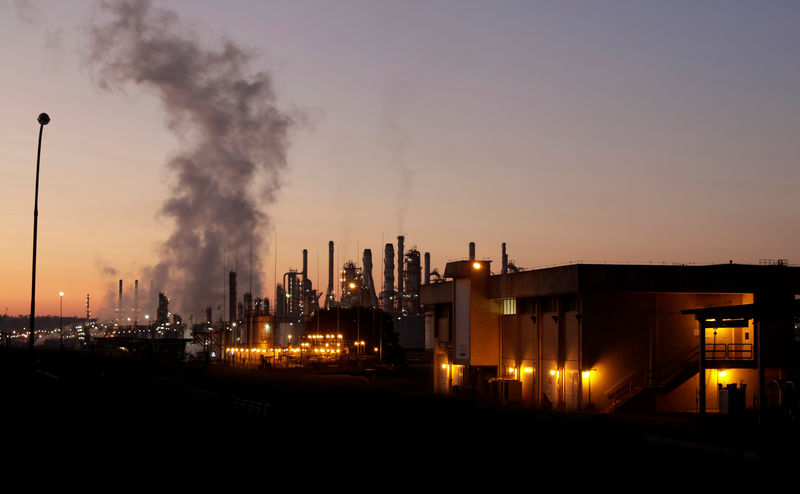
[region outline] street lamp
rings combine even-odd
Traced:
[[[35,333],[35,293],[36,271],[37,238],[38,216],[38,198],[39,178],[41,147],[43,127],[50,122],[50,117],[45,113],[41,113],[36,120],[40,123],[40,129],[38,143],[35,189],[34,223],[33,228],[32,285],[31,294],[30,329],[29,344],[31,353],[34,349]]]
[[[63,299],[64,293],[62,290],[60,293],[59,291],[60,301],[60,350],[63,351]]]

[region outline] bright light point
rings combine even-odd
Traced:
[[[590,377],[591,373],[590,371],[584,371],[582,374],[583,378],[588,379]]]
[[[60,293],[59,291],[59,295],[63,297],[64,296],[64,292],[62,290]]]
[[[720,371],[719,372],[719,377],[725,377],[727,375],[727,371],[723,370],[722,370]]]
[[[551,370],[550,373],[551,376],[556,375],[556,371],[555,370]]]
[[[352,289],[356,288],[356,284],[351,282],[349,285],[350,288]]]
[[[473,268],[476,269],[481,269],[481,264],[477,262],[476,262],[474,263],[473,264]]]

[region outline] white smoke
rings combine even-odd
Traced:
[[[131,83],[142,86],[159,97],[167,116],[167,126],[179,139],[182,148],[166,164],[176,178],[160,212],[175,221],[174,231],[161,248],[160,261],[144,279],[152,278],[154,291],[165,291],[179,310],[194,311],[209,305],[217,306],[222,298],[222,250],[238,248],[245,253],[252,239],[252,267],[249,254],[239,256],[239,271],[245,273],[252,269],[254,294],[261,294],[261,258],[269,219],[260,207],[272,202],[279,185],[279,174],[285,168],[288,133],[294,122],[286,113],[278,109],[270,75],[264,72],[250,73],[249,68],[253,55],[229,40],[221,40],[218,47],[208,48],[182,23],[175,12],[155,7],[147,0],[116,0],[101,3],[98,15],[88,26],[89,39],[88,64],[102,89],[115,89]],[[260,190],[253,190],[255,182],[267,184]]]

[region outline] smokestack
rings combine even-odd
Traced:
[[[229,321],[234,323],[237,319],[237,287],[236,276],[237,276],[235,271],[229,271]]]
[[[506,244],[504,241],[502,244],[502,259],[501,272],[502,274],[506,274],[508,270],[508,258],[506,250]]]
[[[123,281],[121,278],[119,281],[119,292],[118,301],[117,314],[117,318],[119,321],[121,310],[122,312],[123,292]]]
[[[86,320],[88,321],[90,318],[90,295],[91,294],[87,293],[86,300]]]
[[[383,310],[388,313],[393,313],[392,299],[394,284],[394,253],[393,246],[390,242],[385,245],[384,264],[384,279],[383,302]]]
[[[334,253],[334,242],[329,240],[329,252],[328,275],[328,285],[326,293],[325,303],[324,305],[325,309],[330,309],[334,298]]]
[[[138,280],[135,280],[134,291],[134,325],[138,325],[138,312],[139,314],[138,305]]]
[[[307,278],[308,255],[308,253],[307,249],[303,249],[302,277],[303,285],[301,286],[305,287],[305,281]]]
[[[371,306],[373,309],[378,307],[378,300],[374,284],[372,271],[373,267],[371,249],[365,249],[363,253],[363,276],[368,285],[371,301]]]
[[[470,261],[474,261],[475,259],[475,244],[474,242],[470,242],[469,245],[469,259]]]
[[[424,256],[424,283],[426,284],[430,284],[430,253],[425,251]]]
[[[397,271],[397,293],[402,294],[404,289],[403,282],[404,260],[404,236],[401,235],[397,237],[398,245],[398,249],[397,256],[398,254]]]

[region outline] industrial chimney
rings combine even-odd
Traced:
[[[508,271],[508,258],[506,250],[506,244],[504,241],[502,244],[502,256],[501,273],[505,275]]]
[[[475,242],[470,242],[469,245],[469,259],[470,261],[474,261],[475,259]]]
[[[134,326],[138,325],[138,315],[139,311],[138,304],[138,280],[135,280],[134,291]]]
[[[430,278],[431,274],[430,267],[430,253],[425,251],[424,256],[424,283],[426,284],[430,284]]]
[[[234,323],[237,319],[237,287],[236,276],[237,276],[235,271],[229,271],[229,321]]]
[[[402,294],[404,290],[403,282],[404,260],[404,236],[401,235],[397,237],[398,245],[398,250],[397,254],[398,258],[397,265],[397,288],[398,296],[402,297]]]
[[[117,320],[119,320],[121,312],[122,312],[123,292],[123,281],[121,278],[119,281],[119,294],[118,299],[117,316]]]
[[[307,278],[308,258],[308,253],[307,249],[303,249],[302,273],[302,286],[305,287],[305,282]]]
[[[394,290],[394,253],[393,246],[390,242],[385,245],[384,262],[384,289],[382,293],[383,295],[383,310],[388,313],[392,313],[393,311],[392,297]]]
[[[374,309],[378,307],[378,300],[374,284],[372,271],[373,269],[371,249],[365,249],[363,253],[363,277],[367,283],[371,300],[371,307]]]
[[[325,303],[324,305],[325,309],[330,309],[334,300],[334,277],[334,242],[329,240],[329,252],[328,275],[328,285],[326,293]]]

